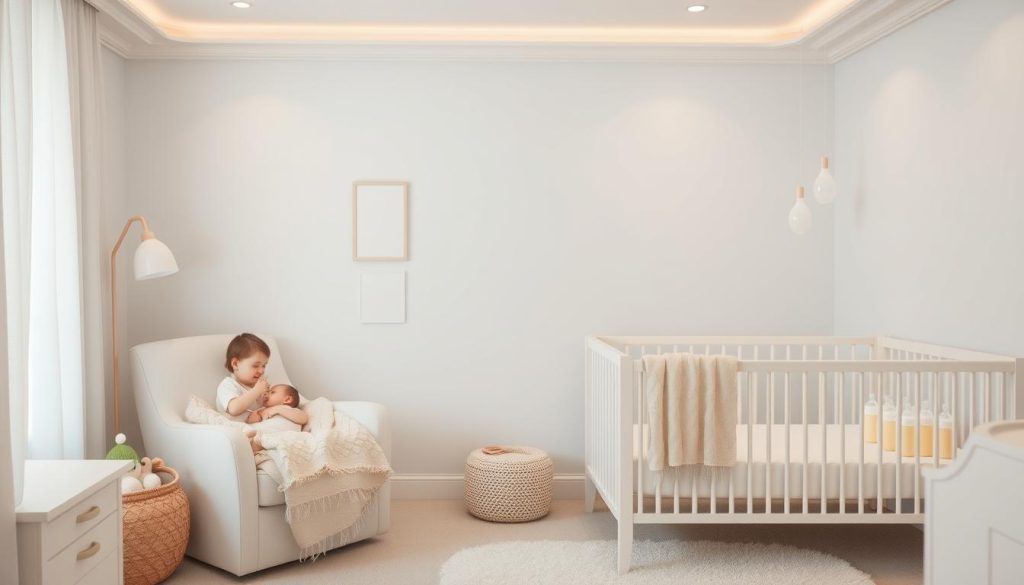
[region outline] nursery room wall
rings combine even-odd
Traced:
[[[1024,151],[1021,147],[1024,125],[1020,105],[1024,100],[1024,4],[1018,0],[986,0],[974,2],[953,2],[897,33],[836,65],[836,174],[845,191],[836,203],[835,325],[837,334],[884,333],[1024,357],[1024,273],[1020,254],[1024,248]]]
[[[468,450],[489,443],[534,445],[550,451],[560,474],[582,472],[582,342],[587,334],[829,334],[832,330],[832,209],[815,206],[812,232],[794,237],[786,222],[798,180],[810,186],[829,141],[831,67],[786,65],[677,65],[661,64],[132,60],[125,68],[126,195],[129,212],[144,214],[176,255],[182,270],[171,278],[127,285],[128,345],[182,336],[249,330],[276,335],[292,381],[307,395],[382,402],[393,416],[393,464],[398,474],[459,474]],[[351,193],[353,180],[396,179],[411,181],[410,260],[391,264],[352,262]],[[395,325],[360,324],[358,282],[360,272],[407,272],[407,323]]]

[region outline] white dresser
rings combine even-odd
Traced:
[[[974,429],[964,449],[952,465],[926,473],[925,575],[926,585],[1021,585],[1024,581],[1024,421],[1005,421],[982,425]]]
[[[122,581],[122,545],[120,477],[133,466],[131,461],[88,460],[84,461],[29,461],[25,463],[23,500],[16,510],[20,585],[120,585]]]

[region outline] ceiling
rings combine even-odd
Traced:
[[[794,31],[834,14],[855,0],[503,0],[248,0],[253,7],[246,9],[233,8],[228,0],[131,0],[132,4],[155,20],[175,24],[179,27],[216,24],[237,26],[254,25],[375,25],[515,27],[574,27],[727,28]],[[709,7],[702,13],[689,13],[687,7],[698,2]]]
[[[401,58],[395,46],[417,47],[416,56],[436,54],[486,58],[503,55],[589,56],[595,59],[714,60],[720,57],[736,61],[832,60],[859,42],[872,42],[950,0],[248,0],[251,8],[234,8],[229,0],[89,0],[102,12],[108,44],[128,57],[197,56],[239,56],[275,53],[284,56],[324,54],[385,54]],[[690,13],[686,7],[698,3],[708,6],[704,12]]]

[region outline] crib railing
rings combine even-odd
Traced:
[[[1024,387],[1016,378],[1017,362],[1011,358],[886,338],[779,337],[591,337],[586,342],[586,454],[589,501],[596,490],[618,518],[632,514],[636,523],[821,522],[825,523],[922,522],[923,499],[922,468],[948,465],[978,423],[1016,417],[1016,402]],[[646,459],[642,356],[672,352],[733,355],[739,359],[737,408],[746,431],[746,486],[735,485],[734,474],[711,475],[706,497],[700,498],[696,474],[669,476],[670,492],[663,490],[665,479],[655,481],[651,497],[644,493]],[[865,407],[873,395],[877,408],[874,437],[866,436]],[[838,498],[827,498],[828,465],[838,464]],[[866,461],[875,449],[874,497],[867,497]],[[756,486],[753,467],[758,456],[766,463],[763,486]],[[773,454],[773,424],[782,427],[781,458]],[[931,401],[931,433],[927,435],[921,410],[924,400]],[[766,425],[764,444],[754,444],[755,425]],[[838,426],[838,445],[829,448],[829,427]],[[775,463],[782,464],[781,491],[772,477]],[[847,440],[847,425],[859,428],[854,444]],[[812,481],[821,496],[816,501],[809,496]],[[801,454],[796,462],[792,457],[794,437]],[[894,466],[894,475],[886,479],[885,464]],[[816,444],[809,438],[816,427],[821,438]],[[888,440],[894,439],[895,452],[885,449]],[[944,436],[940,424],[953,427]],[[887,498],[884,487],[893,487]],[[912,489],[903,489],[909,479]]]

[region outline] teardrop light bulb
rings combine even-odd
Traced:
[[[797,192],[797,196],[794,204],[789,213],[789,226],[792,232],[797,235],[802,235],[806,233],[810,230],[812,223],[812,216],[810,208],[807,205],[804,196],[804,188],[799,186]]]
[[[830,204],[835,198],[837,194],[837,188],[836,183],[829,170],[829,159],[826,157],[822,157],[822,168],[814,183],[814,195],[819,204]]]

